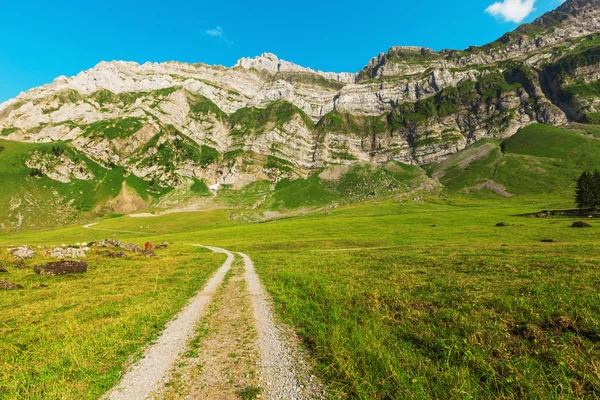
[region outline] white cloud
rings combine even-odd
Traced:
[[[224,30],[220,26],[214,27],[216,28],[206,30],[205,33],[207,35],[221,40],[228,44],[232,44],[233,42],[228,39],[225,34]]]
[[[494,16],[503,18],[505,22],[521,23],[534,9],[535,0],[504,0],[501,2],[497,2],[489,6],[485,11]]]
[[[207,35],[215,37],[224,37],[224,33],[223,29],[219,26],[215,27],[217,28],[206,30],[205,32]]]

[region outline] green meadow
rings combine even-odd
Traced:
[[[583,169],[595,168],[600,142],[579,132],[532,127],[505,141],[481,142],[490,148],[465,161],[463,152],[427,172],[449,187],[442,191],[393,196],[324,210],[311,208],[304,215],[261,223],[235,222],[229,210],[171,214],[147,218],[117,217],[101,221],[91,229],[75,226],[47,231],[27,231],[0,236],[0,262],[10,271],[0,277],[22,285],[24,289],[0,292],[0,398],[96,398],[116,383],[125,366],[160,332],[164,325],[222,262],[224,257],[191,247],[195,242],[247,253],[254,261],[261,278],[273,298],[279,318],[293,327],[315,361],[314,371],[325,383],[332,398],[387,399],[549,399],[600,398],[600,223],[586,216],[541,218],[527,216],[543,210],[573,208],[573,181]],[[88,260],[91,267],[87,274],[75,277],[40,277],[30,269],[17,269],[6,250],[7,245],[27,244],[35,246],[90,241],[110,237],[139,244],[173,242],[157,259],[130,255],[123,259],[108,258],[102,249],[94,248]],[[471,189],[489,179],[503,186],[513,197],[502,197],[487,188]],[[574,221],[585,218],[593,227],[584,229],[570,228]],[[281,193],[278,201],[292,205],[293,191]],[[570,152],[553,143],[568,141]],[[39,254],[28,266],[45,260]],[[311,202],[319,192],[311,190]]]

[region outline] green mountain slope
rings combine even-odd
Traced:
[[[127,173],[120,167],[108,169],[102,167],[68,145],[64,143],[31,144],[0,140],[0,210],[0,226],[3,230],[38,229],[70,224],[80,221],[87,221],[97,216],[104,216],[115,210],[123,210],[124,204],[110,203],[115,199],[120,200],[119,196],[125,187],[130,201],[138,200],[139,204],[148,202],[154,197],[166,193],[165,189],[152,186],[147,182]],[[88,174],[89,179],[78,179],[72,174],[63,174],[59,179],[68,178],[70,182],[61,182],[47,176],[72,163],[82,163]],[[27,166],[34,155],[45,160],[44,167],[49,166],[49,170],[45,171]]]
[[[429,173],[438,179],[449,191],[466,192],[483,189],[490,189],[499,193],[504,191],[511,195],[530,196],[549,195],[555,197],[572,198],[575,180],[583,170],[591,170],[600,167],[600,141],[593,136],[585,134],[578,130],[567,130],[539,124],[529,126],[504,141],[481,141],[431,168]]]

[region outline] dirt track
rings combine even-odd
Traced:
[[[276,322],[270,299],[260,281],[251,259],[243,253],[238,253],[239,268],[234,262],[235,256],[229,251],[213,247],[205,247],[213,251],[227,254],[227,259],[207,284],[167,326],[156,343],[147,348],[142,359],[130,367],[119,384],[105,395],[106,399],[184,398],[203,398],[238,399],[242,390],[255,390],[265,399],[315,399],[323,397],[323,392],[316,379],[310,373],[310,366],[293,332],[288,328]]]

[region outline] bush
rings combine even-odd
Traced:
[[[33,177],[41,177],[43,176],[43,172],[38,168],[33,168],[30,172],[30,176]]]

